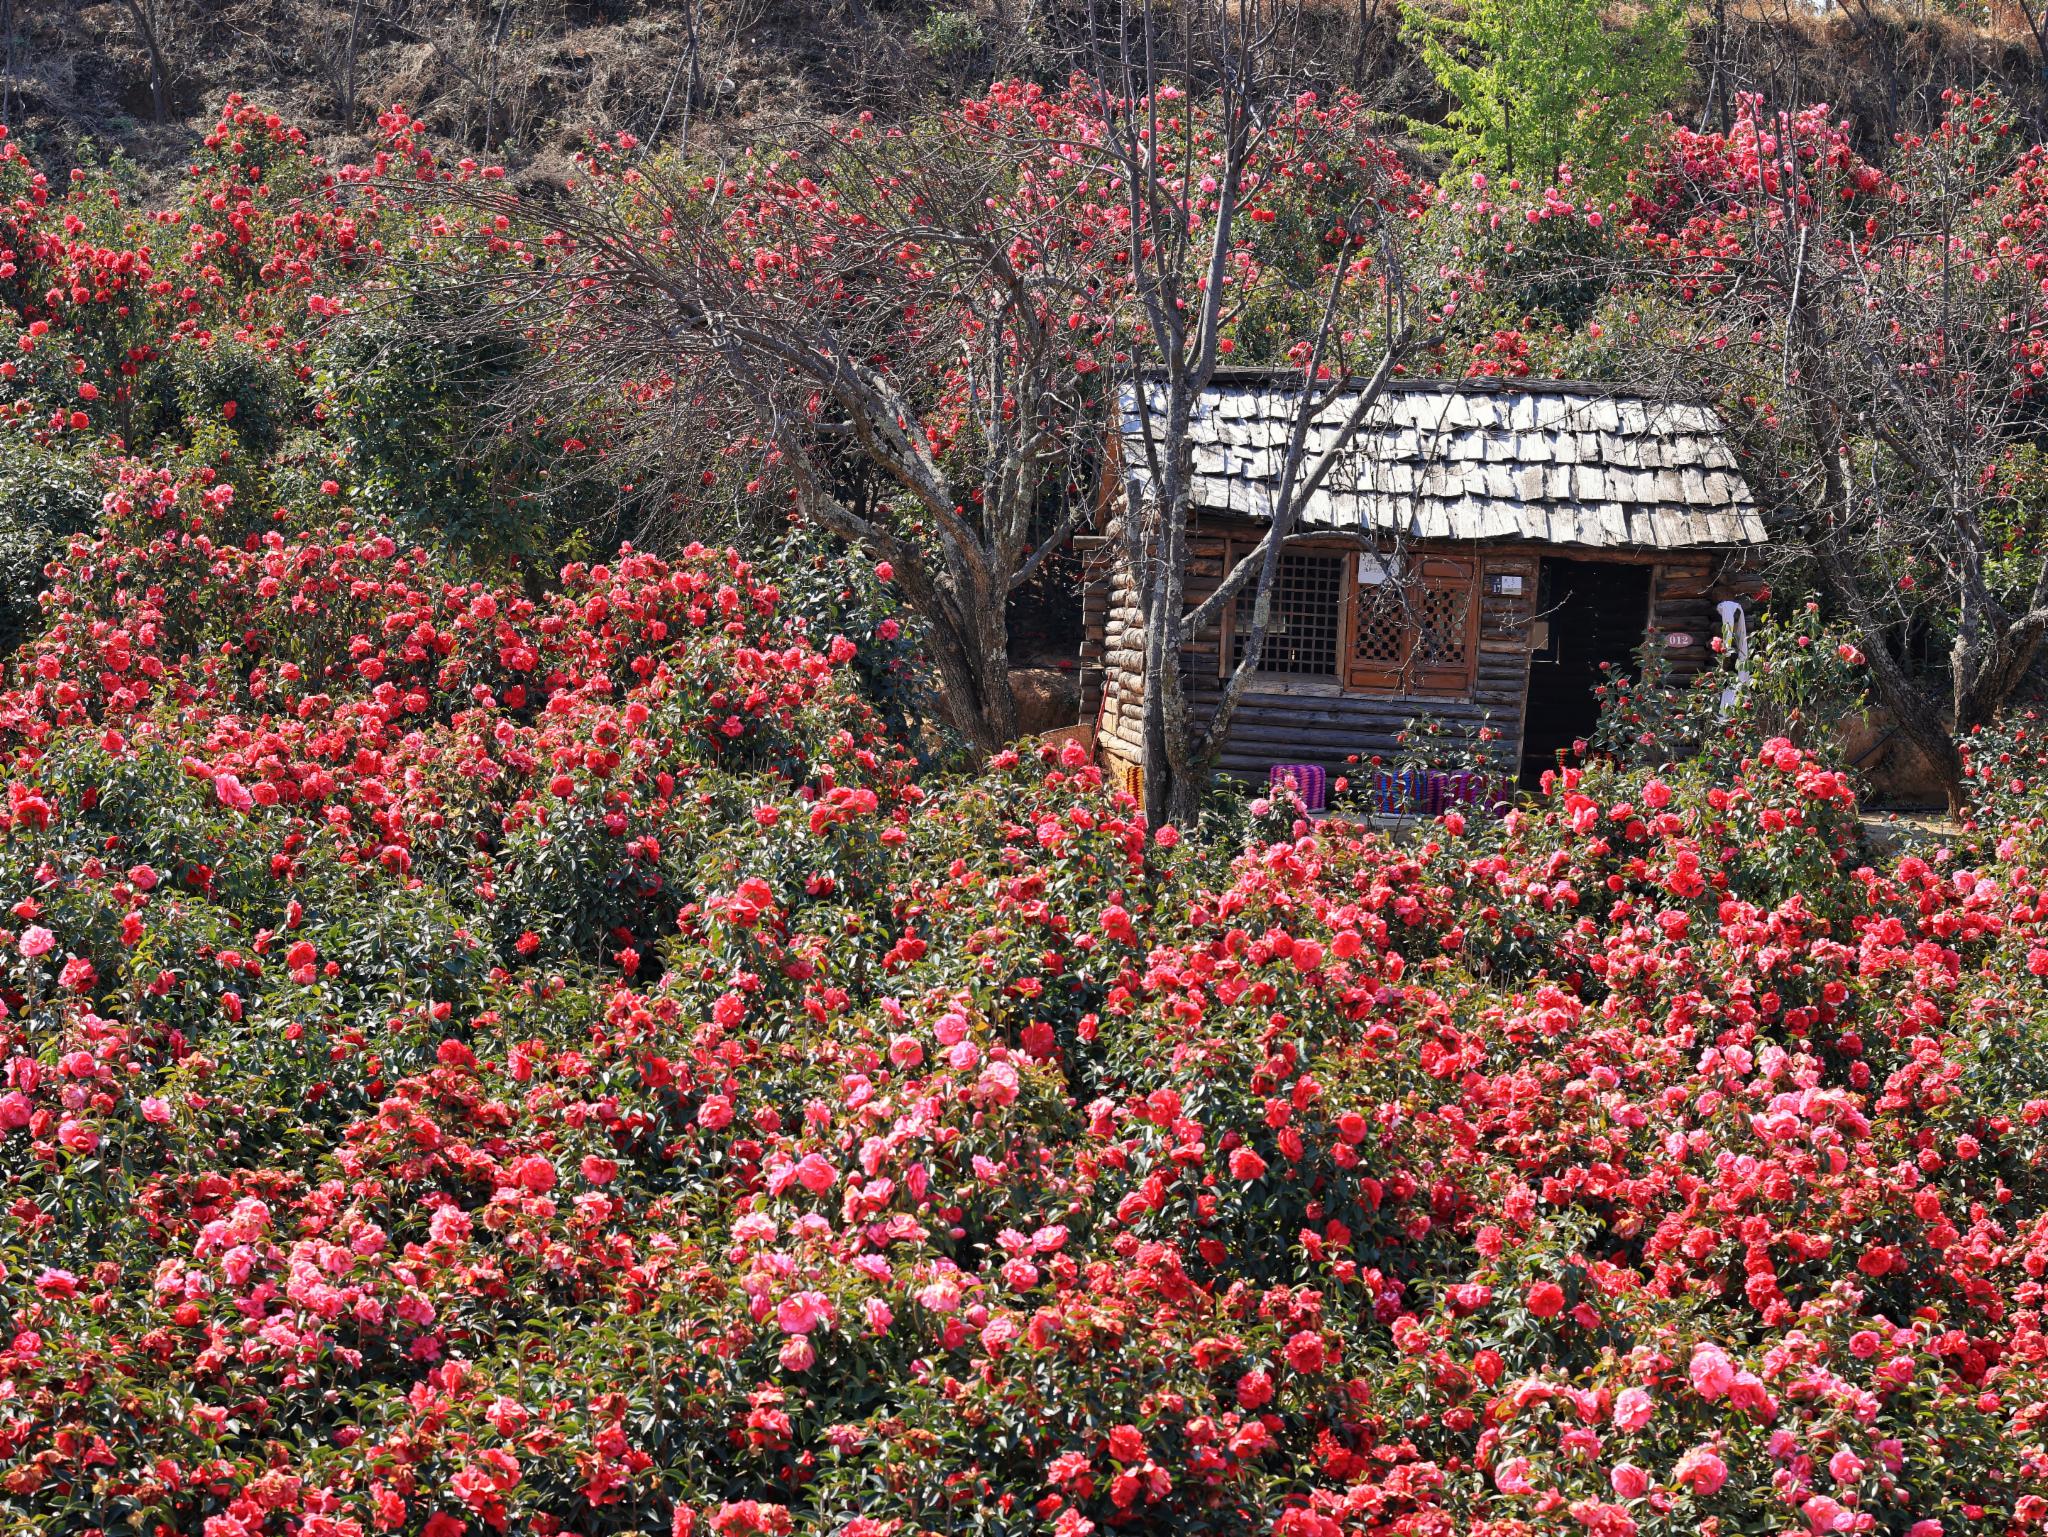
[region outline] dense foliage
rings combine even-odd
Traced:
[[[219,537],[232,508],[195,479],[134,484],[98,538],[75,543],[5,701],[5,1208],[0,1501],[44,1530],[367,1531],[1249,1531],[2030,1530],[2048,1513],[2040,1329],[2048,1241],[2038,994],[2048,961],[2039,798],[1965,848],[1873,869],[1858,859],[1848,781],[1784,739],[1754,744],[1724,772],[1574,774],[1510,817],[1395,843],[1338,824],[1271,826],[1243,852],[1147,833],[1077,754],[1008,756],[964,781],[915,779],[848,678],[866,637],[811,634],[740,561],[708,551],[574,568],[541,600],[458,576],[374,526],[288,516],[267,533]]]
[[[2048,1523],[2047,800],[2039,723],[2015,713],[1965,743],[1981,821],[1886,861],[1861,847],[1852,782],[1766,678],[1731,719],[1627,698],[1610,765],[1564,774],[1502,818],[1453,811],[1399,839],[1261,804],[1200,836],[1151,830],[1074,747],[1001,752],[974,774],[937,774],[913,753],[897,572],[799,549],[768,563],[697,546],[538,567],[527,532],[584,446],[542,422],[489,475],[449,436],[475,378],[373,378],[388,323],[347,252],[371,237],[433,253],[445,228],[308,159],[284,127],[236,106],[176,216],[135,217],[90,178],[60,198],[11,154],[1,293],[17,328],[10,413],[49,587],[0,691],[0,1308],[0,1516],[35,1532],[355,1537],[369,1533],[1279,1534],[2020,1533]],[[475,539],[423,538],[462,504]],[[1712,739],[1674,768],[1664,731]],[[374,412],[418,412],[413,441]]]
[[[570,426],[532,420],[513,430],[496,409],[498,390],[526,361],[515,341],[492,348],[435,346],[448,300],[424,296],[396,276],[447,251],[442,270],[518,259],[514,241],[452,242],[446,217],[390,199],[389,178],[400,169],[434,175],[431,159],[393,132],[396,148],[363,167],[326,166],[278,115],[230,98],[170,207],[146,208],[115,173],[77,170],[59,187],[0,132],[0,572],[27,578],[0,594],[0,638],[11,643],[27,621],[41,566],[90,521],[123,457],[174,464],[233,483],[241,512],[255,523],[281,502],[319,497],[389,518],[400,535],[430,535],[482,564],[552,562],[583,539],[615,540],[625,502],[615,481],[577,472],[581,444]]]
[[[1589,0],[1474,0],[1452,11],[1422,3],[1403,3],[1404,28],[1451,106],[1443,122],[1413,124],[1424,144],[1448,154],[1456,166],[1475,166],[1523,177],[1584,182],[1611,190],[1638,164],[1665,108],[1675,99],[1686,74],[1686,8],[1669,0],[1653,0],[1620,21]]]

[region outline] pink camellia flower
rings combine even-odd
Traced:
[[[55,935],[49,928],[39,925],[30,925],[21,934],[18,941],[19,953],[26,959],[36,959],[50,952],[55,944]]]
[[[815,1292],[797,1292],[783,1299],[776,1310],[777,1325],[785,1334],[798,1335],[807,1334],[830,1318],[830,1304],[827,1298]]]
[[[831,1163],[817,1153],[809,1153],[797,1165],[795,1175],[798,1182],[813,1195],[822,1195],[832,1188],[838,1177],[838,1172]]]
[[[1020,1090],[1020,1078],[1014,1066],[1007,1062],[990,1062],[983,1070],[977,1083],[976,1096],[980,1103],[1006,1106],[1015,1102]]]
[[[807,1372],[816,1360],[816,1350],[806,1335],[793,1335],[784,1341],[778,1353],[778,1358],[783,1368],[794,1373]]]
[[[1545,1281],[1530,1287],[1526,1299],[1530,1311],[1539,1318],[1549,1319],[1563,1312],[1566,1299],[1564,1291],[1556,1283]]]
[[[1611,1421],[1617,1429],[1627,1432],[1641,1430],[1653,1417],[1655,1405],[1651,1394],[1642,1387],[1625,1389],[1615,1400]]]
[[[1865,1462],[1848,1448],[1837,1450],[1828,1460],[1829,1475],[1838,1483],[1850,1483],[1858,1479],[1866,1468]]]
[[[735,1219],[732,1225],[733,1238],[738,1242],[771,1242],[777,1237],[779,1229],[775,1221],[764,1213],[750,1212]]]
[[[246,1284],[255,1269],[256,1254],[248,1245],[236,1245],[221,1255],[221,1268],[223,1276],[231,1286],[239,1288]]]
[[[1683,1455],[1673,1470],[1672,1478],[1675,1483],[1688,1487],[1697,1496],[1710,1496],[1720,1490],[1727,1482],[1728,1472],[1725,1462],[1719,1453],[1710,1446],[1700,1445],[1693,1448]]]
[[[528,1410],[514,1399],[502,1395],[493,1399],[485,1410],[486,1420],[501,1434],[509,1437],[521,1434],[529,1424],[531,1416]]]
[[[863,1320],[870,1334],[878,1336],[887,1334],[893,1322],[893,1311],[886,1302],[878,1298],[867,1298],[862,1305]]]
[[[57,1140],[66,1150],[79,1155],[90,1153],[98,1147],[100,1140],[98,1132],[85,1123],[68,1117],[60,1124]]]
[[[1267,1166],[1263,1158],[1250,1148],[1240,1147],[1231,1153],[1228,1164],[1232,1177],[1248,1183],[1259,1179],[1266,1171]]]
[[[705,1099],[699,1107],[696,1119],[699,1125],[709,1130],[720,1130],[731,1124],[734,1117],[734,1108],[730,1099],[722,1095],[713,1095]]]
[[[1826,1495],[1815,1495],[1808,1498],[1801,1508],[1801,1512],[1813,1532],[1820,1533],[1847,1529],[1854,1524],[1854,1513]]]
[[[173,1118],[172,1108],[168,1100],[160,1096],[149,1096],[142,1100],[140,1108],[144,1120],[149,1123],[159,1125],[168,1124]]]
[[[1647,1492],[1650,1482],[1648,1473],[1642,1468],[1630,1463],[1616,1464],[1610,1475],[1610,1484],[1615,1494],[1622,1499],[1639,1498]]]
[[[1500,1492],[1512,1496],[1528,1495],[1535,1493],[1535,1486],[1530,1476],[1532,1466],[1528,1458],[1518,1456],[1508,1459],[1497,1466],[1494,1472],[1494,1481]]]
[[[36,1289],[43,1296],[54,1299],[69,1299],[76,1296],[79,1290],[77,1277],[68,1270],[56,1268],[44,1268],[36,1282]]]
[[[1701,1344],[1696,1348],[1689,1364],[1688,1375],[1696,1391],[1709,1400],[1717,1400],[1727,1395],[1735,1382],[1737,1373],[1733,1363],[1724,1350],[1714,1344]]]

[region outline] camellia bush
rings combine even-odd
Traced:
[[[1863,850],[1852,781],[1823,752],[1744,712],[1696,759],[1575,769],[1499,817],[1452,811],[1399,837],[1278,812],[1155,833],[1074,746],[1003,751],[971,775],[936,772],[900,705],[906,642],[891,569],[624,548],[547,573],[408,530],[398,484],[323,430],[315,365],[267,366],[259,332],[169,348],[157,435],[140,430],[150,359],[57,423],[53,335],[82,346],[41,290],[7,297],[44,324],[13,429],[61,460],[69,512],[40,519],[48,586],[0,695],[0,1525],[33,1533],[301,1537],[521,1534],[1240,1534],[1304,1537],[2036,1532],[2048,1519],[2048,1011],[2043,754],[2023,718],[1970,742],[1975,822],[1884,862]],[[312,354],[341,288],[267,259]],[[47,205],[24,191],[12,217],[47,232]],[[80,474],[100,499],[80,529]]]
[[[1403,842],[1330,821],[1236,846],[1154,835],[1074,748],[1005,754],[973,778],[919,778],[854,678],[865,636],[817,633],[739,558],[706,550],[568,569],[545,598],[469,579],[376,526],[292,511],[253,532],[205,479],[138,469],[56,568],[41,635],[16,655],[0,718],[8,775],[0,853],[4,1349],[0,1347],[0,1511],[37,1531],[268,1534],[556,1532],[1917,1532],[2031,1531],[2048,1515],[2040,1316],[2048,1257],[2041,1024],[2048,912],[2024,826],[1876,869],[1859,856],[1850,781],[1782,738],[1717,769],[1585,770],[1497,820],[1451,815]]]

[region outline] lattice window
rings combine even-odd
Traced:
[[[1409,686],[1426,691],[1463,690],[1471,684],[1476,651],[1474,569],[1470,562],[1431,556],[1420,559],[1413,594],[1416,624],[1409,673]]]
[[[1351,687],[1395,691],[1401,687],[1411,642],[1411,620],[1405,591],[1399,582],[1359,583],[1354,596],[1354,630],[1347,681]]]
[[[1397,580],[1359,583],[1355,590],[1346,682],[1353,688],[1399,693],[1465,692],[1472,684],[1477,653],[1475,562],[1433,555],[1414,556],[1400,567]],[[1378,557],[1364,556],[1377,573],[1385,570]]]
[[[1336,676],[1340,652],[1347,559],[1344,555],[1286,551],[1280,557],[1271,594],[1271,615],[1258,667],[1260,673],[1299,676]],[[1252,627],[1256,593],[1249,588],[1238,595],[1233,616],[1232,665],[1240,664]]]

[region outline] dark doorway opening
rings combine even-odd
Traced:
[[[1647,565],[1545,558],[1541,565],[1527,704],[1521,770],[1522,784],[1534,788],[1544,770],[1575,761],[1574,746],[1589,737],[1598,719],[1600,703],[1596,688],[1617,676],[1634,676],[1636,655],[1647,630],[1651,571]]]

